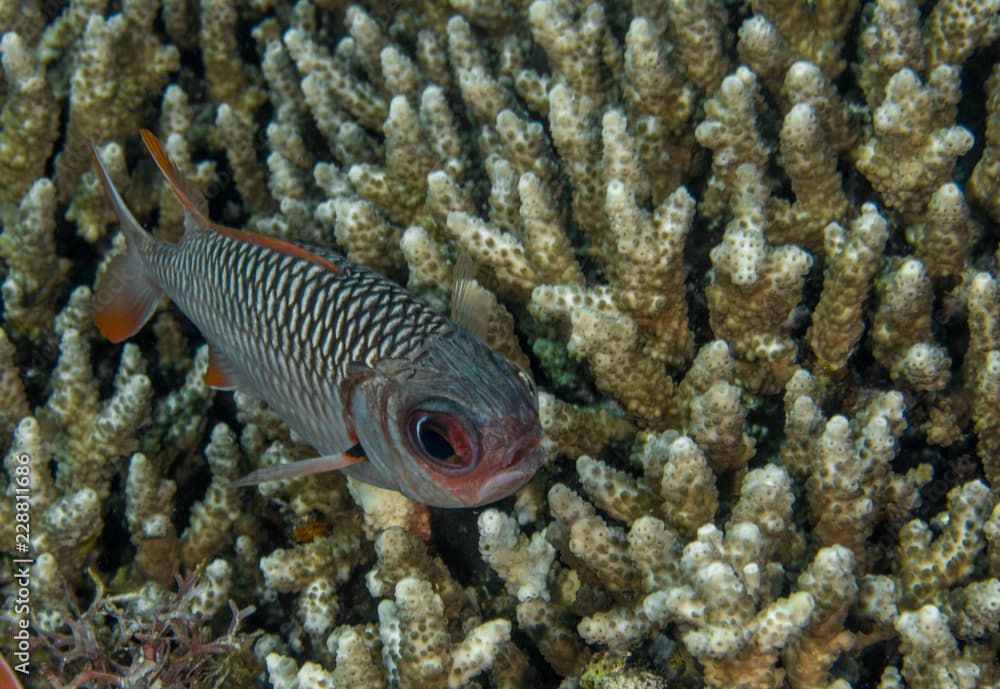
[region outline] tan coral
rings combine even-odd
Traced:
[[[946,183],[936,190],[931,197],[921,221],[907,232],[908,237],[915,247],[915,256],[924,263],[933,279],[948,284],[958,281],[964,270],[978,233],[963,193],[956,183]]]
[[[782,464],[799,479],[805,477],[812,471],[813,447],[823,432],[826,421],[821,409],[823,400],[814,378],[804,369],[799,369],[786,384],[784,401],[785,413],[785,424],[784,428],[785,440],[780,452]]]
[[[681,171],[690,161],[695,144],[688,124],[696,106],[695,89],[668,58],[648,14],[634,17],[625,38],[625,78],[624,93],[633,114],[636,138],[639,144],[639,154],[650,179],[650,189],[653,203],[657,204],[681,182]],[[688,5],[693,9],[703,9],[710,14],[714,13],[710,7]],[[692,34],[702,30],[705,26],[693,27]],[[707,69],[705,74],[711,77],[711,70]]]
[[[995,39],[997,14],[1000,9],[1000,3],[996,0],[941,0],[936,3],[927,20],[927,27],[929,31],[928,52],[928,66],[932,68],[941,64],[960,64],[966,61],[976,48],[985,45]]]
[[[776,244],[793,243],[815,254],[821,254],[824,248],[823,233],[828,223],[841,221],[848,212],[848,202],[842,190],[835,152],[828,142],[828,136],[821,124],[817,111],[809,103],[798,103],[789,110],[784,119],[780,136],[784,170],[788,176],[795,199],[794,204],[778,203],[774,213],[774,220],[766,229],[768,241]]]
[[[857,599],[858,589],[854,574],[855,561],[852,553],[844,547],[834,546],[821,549],[806,570],[798,578],[798,589],[810,593],[815,603],[810,622],[802,636],[792,642],[782,653],[783,664],[786,668],[789,683],[794,687],[830,686],[830,670],[842,653],[851,649],[854,642],[854,636],[844,625],[849,611]]]
[[[4,33],[0,46],[6,97],[0,115],[0,185],[0,205],[17,204],[35,180],[43,176],[46,161],[51,154],[57,132],[59,111],[47,80],[45,68],[32,53],[20,35],[14,31]]]
[[[760,392],[780,390],[796,368],[797,353],[795,344],[782,329],[782,325],[801,298],[803,280],[812,263],[812,257],[794,245],[770,246],[765,239],[765,218],[759,170],[744,164],[738,172],[733,197],[735,219],[728,225],[722,242],[710,251],[714,269],[706,293],[714,336],[727,340],[737,364],[737,375],[749,389]]]
[[[234,432],[224,424],[218,424],[212,431],[211,440],[205,451],[206,460],[211,471],[212,478],[203,498],[193,505],[188,525],[181,535],[179,547],[183,564],[189,570],[206,561],[231,542],[230,529],[241,513],[238,489],[228,485],[239,477],[240,452]]]
[[[860,3],[856,0],[841,2],[804,3],[797,0],[755,0],[752,4],[753,11],[770,21],[797,57],[816,63],[830,78],[836,78],[846,66],[841,54],[842,44],[851,25],[851,21]]]
[[[556,451],[567,456],[578,456],[584,454],[598,455],[610,443],[626,440],[634,434],[635,428],[632,423],[604,408],[593,408],[579,407],[566,402],[545,391],[539,391],[539,416],[545,436],[543,442],[552,449],[551,455]]]
[[[862,316],[865,303],[872,290],[872,282],[884,245],[888,238],[888,224],[873,204],[865,204],[860,215],[853,221],[849,232],[837,224],[830,224],[825,231],[826,259],[823,290],[812,315],[812,325],[808,332],[809,341],[815,355],[832,370],[839,370],[844,367],[860,341],[864,328]]]
[[[103,142],[139,128],[143,104],[150,96],[157,97],[167,81],[169,74],[177,70],[180,60],[179,52],[175,46],[161,44],[152,25],[156,18],[156,4],[132,3],[124,7],[122,12],[106,19],[95,13],[88,16],[79,51],[75,51],[66,134],[67,144],[56,159],[55,182],[60,200],[68,199],[81,175],[90,166],[89,141]]]
[[[768,156],[765,144],[757,128],[756,111],[760,97],[759,86],[754,73],[746,67],[741,67],[723,80],[715,96],[705,102],[705,119],[694,131],[699,144],[713,150],[712,171],[704,201],[705,211],[709,216],[719,215],[731,202],[730,197],[736,194],[741,183],[737,179],[740,166],[748,165],[763,169],[767,164]]]
[[[877,0],[870,15],[865,15],[866,22],[860,35],[861,58],[859,68],[859,82],[870,107],[875,108],[881,103],[885,95],[885,88],[891,78],[903,69],[908,68],[922,73],[925,66],[925,53],[920,23],[920,8],[908,0]]]
[[[994,221],[1000,220],[1000,65],[994,65],[992,74],[985,83],[986,101],[986,122],[984,138],[985,142],[982,154],[976,164],[969,178],[967,190],[970,197],[987,210]]]
[[[957,69],[949,65],[942,65],[931,71],[924,84],[913,70],[904,68],[894,74],[885,86],[885,98],[872,114],[872,131],[856,150],[856,167],[882,196],[886,204],[908,216],[921,213],[931,194],[942,185],[950,181],[955,161],[972,147],[974,137],[966,128],[954,125],[956,107],[960,94]]]
[[[678,367],[689,359],[693,349],[693,337],[688,324],[686,302],[683,298],[685,274],[683,259],[683,247],[694,217],[695,201],[684,187],[679,187],[662,202],[651,216],[637,206],[637,190],[616,178],[608,183],[605,203],[613,249],[608,268],[608,278],[614,289],[616,305],[642,325],[643,351],[651,357]]]
[[[906,655],[901,672],[906,679],[906,686],[922,689],[938,686],[940,679],[961,685],[974,686],[981,671],[976,665],[960,656],[957,643],[948,627],[947,621],[938,608],[932,605],[926,605],[918,610],[900,614],[895,623],[901,637],[901,648]]]
[[[956,584],[966,583],[973,573],[976,557],[986,547],[983,535],[984,525],[993,506],[993,497],[987,485],[980,481],[973,481],[949,490],[946,520],[940,533],[934,534],[927,523],[921,520],[910,521],[901,529],[897,556],[901,574],[900,599],[909,606],[919,605],[933,598],[935,594]]]
[[[728,524],[744,522],[757,524],[762,541],[760,552],[762,559],[786,562],[802,555],[805,550],[805,538],[794,526],[793,509],[795,497],[790,476],[783,468],[771,464],[749,471],[741,484],[739,497],[732,509]]]
[[[42,177],[33,183],[22,199],[15,214],[7,221],[0,237],[0,256],[9,265],[2,289],[6,328],[21,329],[30,332],[49,326],[54,315],[55,297],[70,268],[69,262],[58,254],[56,247],[56,193],[54,185],[48,178]]]
[[[976,448],[981,461],[986,479],[993,486],[1000,485],[1000,350],[991,350],[986,356],[982,367],[977,373],[972,414],[977,437]]]
[[[887,368],[894,379],[902,379],[919,390],[940,390],[948,383],[950,359],[944,349],[934,341],[931,326],[933,293],[929,275],[923,264],[914,257],[896,261],[893,270],[882,283],[879,303],[871,329],[874,357]]]
[[[682,637],[687,650],[705,666],[705,681],[710,686],[728,686],[762,689],[780,684],[784,671],[774,667],[779,651],[799,636],[808,623],[815,604],[810,593],[797,592],[788,597],[774,600],[760,586],[764,568],[757,556],[759,533],[753,524],[731,525],[725,536],[712,524],[699,529],[698,538],[685,547],[680,568],[685,580],[683,585],[662,589],[646,597],[643,604],[644,613],[653,621],[679,620],[689,627]]]
[[[16,350],[10,341],[6,332],[0,327],[0,411],[0,437],[6,437],[24,418],[29,416],[30,410],[28,405],[20,370],[15,359]]]

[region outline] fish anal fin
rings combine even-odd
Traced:
[[[123,341],[139,331],[152,315],[163,296],[163,290],[150,280],[142,263],[138,250],[131,243],[124,253],[113,258],[105,271],[98,279],[94,301],[93,320],[100,332],[109,340],[116,343]]]
[[[204,381],[206,385],[212,388],[222,390],[231,390],[238,387],[238,379],[236,373],[235,368],[229,359],[222,355],[214,347],[209,350],[209,363],[204,377]]]
[[[230,487],[246,487],[266,482],[291,479],[309,475],[339,470],[366,460],[365,455],[358,456],[351,454],[358,445],[341,454],[324,456],[257,469],[249,474],[231,483]]]

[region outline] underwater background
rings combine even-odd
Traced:
[[[0,274],[3,317],[0,332],[0,651],[24,687],[450,687],[969,689],[1000,686],[1000,229],[1000,0],[608,0],[307,1],[253,0],[1,0],[0,5]],[[128,204],[155,237],[177,241],[183,213],[140,143],[139,129],[152,129],[218,223],[336,250],[392,278],[447,313],[455,259],[467,253],[491,293],[488,343],[533,373],[550,462],[516,496],[477,510],[439,510],[332,473],[237,489],[228,484],[249,471],[314,455],[254,398],[206,387],[207,349],[195,328],[166,301],[147,327],[123,346],[103,340],[92,323],[94,279],[125,247],[89,154],[94,141]]]

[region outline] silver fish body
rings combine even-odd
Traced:
[[[399,491],[413,499],[433,506],[456,507],[485,504],[506,496],[525,483],[544,461],[536,401],[530,379],[517,367],[395,283],[332,252],[294,244],[211,224],[188,201],[172,168],[150,133],[143,138],[186,207],[185,234],[176,246],[159,241],[140,228],[104,175],[127,237],[128,252],[115,261],[98,287],[95,321],[114,340],[138,330],[165,294],[202,332],[211,349],[210,375],[215,386],[241,389],[264,401],[324,457],[260,473],[258,481],[342,468],[360,480]]]

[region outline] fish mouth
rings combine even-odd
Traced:
[[[544,464],[547,458],[547,453],[541,446],[534,444],[527,446],[523,446],[516,451],[510,463],[509,468],[494,475],[476,492],[473,506],[480,506],[497,501],[513,493],[530,480],[538,469]]]

